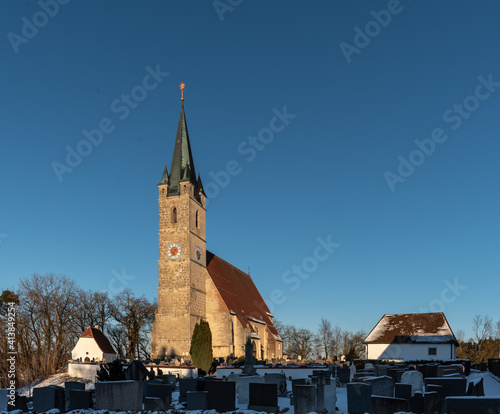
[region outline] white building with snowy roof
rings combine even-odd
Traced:
[[[366,347],[366,354],[368,359],[383,359],[408,361],[415,360],[444,360],[456,358],[456,348],[459,344],[445,316],[441,311],[436,313],[392,314],[384,315],[364,340]]]

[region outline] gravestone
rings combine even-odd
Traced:
[[[278,392],[278,396],[283,397],[287,396],[286,395],[287,390],[286,383],[286,377],[284,374],[270,373],[266,373],[264,377],[265,383],[274,384],[278,385],[277,386]]]
[[[395,396],[394,395],[394,382],[392,378],[388,376],[381,377],[368,377],[363,379],[364,382],[372,386],[372,395],[391,397]]]
[[[24,412],[28,411],[27,403],[27,399],[25,396],[21,396],[16,393],[14,399],[10,398],[10,389],[0,389],[0,411],[15,411],[19,410]]]
[[[500,413],[500,396],[494,397],[486,397],[472,396],[470,397],[447,397],[445,400],[445,412],[457,414],[468,414],[472,413],[479,414],[493,414]]]
[[[424,377],[422,373],[418,371],[407,371],[402,375],[401,379],[401,383],[406,384],[410,384],[412,389],[412,396],[417,391],[423,392],[423,379]]]
[[[254,366],[256,362],[255,358],[253,356],[253,345],[249,336],[248,338],[245,345],[245,364],[242,370],[242,374],[246,375],[253,376],[257,375],[257,373]]]
[[[169,410],[171,404],[167,404],[166,400],[164,398],[156,397],[145,397],[144,400],[144,410],[153,411],[165,411]]]
[[[264,377],[260,376],[242,376],[238,378],[238,381],[236,386],[236,390],[238,395],[238,404],[243,404],[248,405],[249,403],[250,383],[264,383],[265,381]]]
[[[386,365],[377,365],[376,364],[375,369],[377,376],[388,376],[388,366]]]
[[[279,409],[278,404],[278,395],[277,388],[276,384],[270,383],[249,383],[249,401],[248,410],[259,411],[263,411],[269,413],[278,413]]]
[[[85,383],[77,381],[71,381],[69,382],[65,382],[65,387],[64,385],[65,393],[65,397],[66,401],[69,401],[70,395],[70,390],[85,390]]]
[[[353,363],[353,365],[349,366],[349,381],[347,382],[351,382],[353,380],[354,376],[356,373],[356,367]]]
[[[149,372],[142,362],[135,360],[131,359],[131,360],[124,372],[126,380],[131,380],[142,381],[146,379],[149,374]]]
[[[443,388],[443,394],[445,397],[450,396],[465,396],[467,383],[467,378],[452,378],[454,377],[446,378],[433,378],[425,378],[424,382],[427,390],[427,386],[432,384],[437,385],[441,385]]]
[[[422,392],[417,392],[411,397],[410,402],[410,412],[421,414],[419,413],[424,413],[425,408],[424,401],[424,397]]]
[[[142,409],[143,391],[142,383],[139,381],[126,380],[124,381],[112,381],[96,382],[95,384],[96,410],[122,411],[138,411]]]
[[[208,395],[207,399],[208,409],[214,409],[218,411],[235,411],[235,382],[231,381],[227,381],[209,380],[205,379],[203,380],[198,380],[197,385],[197,391],[207,391]]]
[[[332,381],[329,385],[325,385],[324,390],[324,406],[328,413],[335,413],[336,411],[335,409],[337,401],[336,389],[336,385],[334,381]]]
[[[147,392],[146,388],[147,384],[162,384],[164,383],[160,380],[154,379],[156,380],[149,380],[143,381],[143,397],[145,397],[147,396]]]
[[[208,391],[187,391],[187,410],[208,410]]]
[[[364,414],[370,410],[370,399],[372,392],[372,388],[370,384],[362,383],[347,383],[347,394],[348,410],[350,414]]]
[[[187,402],[187,392],[190,391],[196,391],[197,378],[180,378],[179,381],[179,403],[182,403]]]
[[[170,385],[174,387],[175,387],[177,379],[177,378],[175,375],[171,374],[168,374],[164,375],[158,375],[156,376],[156,380],[158,380],[162,382],[164,384]]]
[[[365,363],[364,365],[364,369],[367,370],[373,370],[373,371],[375,370],[374,365],[373,363]]]
[[[429,414],[440,413],[442,412],[442,408],[443,402],[442,397],[439,393],[435,391],[427,392],[423,394],[424,396],[424,412]]]
[[[9,396],[10,390],[8,389],[0,389],[0,411],[7,411],[8,409],[8,403],[10,400]]]
[[[383,414],[401,412],[407,412],[409,409],[409,401],[405,399],[395,398],[391,397],[377,396],[371,396],[370,401],[370,414]]]
[[[345,384],[349,383],[351,379],[350,378],[351,372],[349,368],[350,367],[338,367],[337,370],[337,381],[341,384]]]
[[[304,414],[316,411],[316,388],[312,385],[296,385],[294,391],[294,414]]]
[[[410,400],[410,399],[412,395],[412,388],[411,384],[396,383],[395,386],[395,392],[394,394],[395,398],[400,398]]]
[[[172,396],[173,386],[171,385],[165,384],[149,383],[149,382],[145,384],[145,392],[144,397],[153,397],[160,398],[164,399],[167,406],[170,406],[172,400]]]
[[[64,388],[57,386],[49,386],[47,387],[41,387],[33,389],[33,410],[38,413],[46,411],[53,409],[59,409],[60,413],[65,411],[65,405]]]
[[[92,409],[93,407],[92,391],[88,390],[89,391],[78,389],[70,389],[68,397],[69,403],[69,411],[80,409]]]

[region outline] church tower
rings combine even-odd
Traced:
[[[196,178],[195,170],[184,110],[184,97],[182,102],[172,161],[169,174],[166,164],[159,186],[159,220],[158,305],[151,335],[151,354],[153,358],[162,358],[166,355],[171,356],[184,357],[189,355],[191,337],[195,324],[207,317],[206,310],[206,197],[200,177]],[[181,90],[186,85],[181,84]]]

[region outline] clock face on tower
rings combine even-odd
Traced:
[[[202,255],[202,251],[200,247],[196,246],[194,248],[194,257],[195,261],[201,264],[203,259]]]
[[[168,259],[171,260],[180,259],[181,257],[181,244],[179,243],[171,243],[170,245],[169,243],[167,247],[168,251]]]

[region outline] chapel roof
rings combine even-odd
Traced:
[[[453,343],[458,344],[458,343],[443,312],[436,312],[434,313],[394,314],[385,314],[379,321],[365,339],[363,343]]]
[[[273,324],[270,311],[249,274],[244,272],[207,250],[207,270],[229,311],[237,316],[238,319],[244,328],[249,328],[252,333],[254,331],[250,321],[267,326],[276,339],[281,341],[281,338]]]
[[[79,338],[93,338],[102,352],[109,354],[117,354],[107,337],[97,328],[89,327]]]

